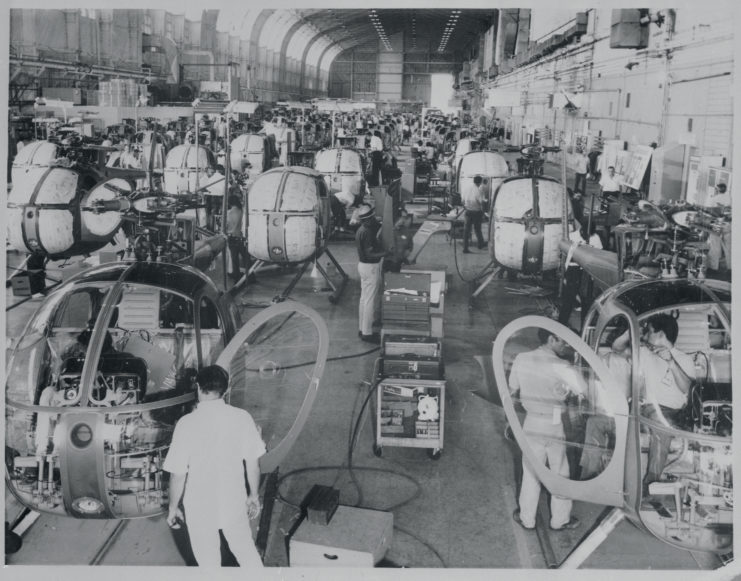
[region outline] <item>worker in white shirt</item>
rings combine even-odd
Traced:
[[[479,175],[475,175],[472,182],[467,183],[463,188],[461,198],[465,209],[464,222],[463,253],[469,253],[469,247],[472,229],[475,232],[479,249],[483,249],[486,245],[482,232],[481,226],[484,214],[484,205],[485,201],[481,189],[483,178]]]
[[[574,194],[580,192],[583,196],[586,192],[586,180],[589,169],[589,159],[582,150],[576,153],[575,162],[575,173]]]
[[[141,164],[140,159],[135,155],[130,144],[128,142],[124,144],[124,148],[122,153],[120,157],[120,167],[127,169],[141,169]]]
[[[616,199],[619,194],[621,185],[616,176],[614,166],[609,166],[606,174],[601,177],[599,184],[602,196],[608,198],[612,197]]]
[[[376,130],[370,140],[371,160],[371,176],[368,181],[370,186],[377,186],[381,185],[382,176],[381,172],[383,165],[383,152],[384,148],[382,136],[380,131]]]

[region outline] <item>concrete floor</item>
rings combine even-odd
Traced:
[[[520,459],[517,447],[503,437],[505,423],[503,410],[491,402],[474,356],[490,356],[492,342],[500,328],[521,314],[545,310],[549,301],[508,292],[513,283],[496,278],[468,309],[469,285],[459,276],[453,259],[456,246],[459,272],[467,280],[489,262],[486,249],[466,255],[446,235],[433,236],[416,261],[420,268],[447,270],[443,350],[446,371],[445,434],[441,458],[430,460],[424,450],[385,447],[381,458],[373,455],[372,414],[366,412],[352,456],[352,472],[348,468],[348,437],[368,392],[378,351],[357,337],[357,310],[359,286],[354,245],[350,242],[332,244],[331,249],[351,279],[338,305],[329,305],[326,292],[315,292],[308,272],[293,291],[292,297],[315,308],[324,318],[330,330],[330,358],[342,356],[342,360],[328,362],[317,399],[303,433],[279,470],[283,480],[279,491],[285,502],[276,502],[265,560],[275,577],[310,579],[318,572],[307,569],[289,570],[286,537],[296,523],[297,511],[290,505],[299,503],[313,484],[331,485],[341,491],[340,504],[393,511],[395,531],[383,565],[390,567],[467,569],[460,575],[490,577],[484,569],[542,569],[547,565],[536,535],[520,528],[510,517],[517,504],[517,476]],[[116,522],[86,521],[42,516],[26,533],[22,550],[6,559],[7,565],[86,565],[93,559],[102,539],[114,529]],[[649,570],[670,569],[692,571],[717,567],[718,560],[677,550],[623,522],[584,564],[584,568]],[[159,518],[130,521],[100,563],[104,565],[182,566],[188,562],[187,544]],[[563,560],[602,513],[604,507],[576,502],[573,513],[583,521],[580,529],[549,534],[556,560]],[[242,304],[265,304],[285,287],[291,275],[265,271],[236,298]],[[35,299],[8,314],[8,334],[14,334],[39,301]],[[13,518],[13,500],[6,500],[6,519]],[[258,310],[244,305],[243,320],[253,316]],[[545,172],[558,177],[561,168],[547,164]],[[13,574],[28,570],[9,568]]]

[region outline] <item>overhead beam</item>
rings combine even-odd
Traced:
[[[303,91],[305,83],[306,60],[311,47],[321,38],[344,28],[348,28],[364,21],[368,18],[367,13],[363,11],[363,14],[354,19],[350,19],[344,23],[344,25],[335,26],[321,31],[311,38],[304,49],[301,60],[301,66],[299,90]],[[308,16],[305,20],[309,20]]]
[[[282,42],[280,51],[279,88],[283,88],[287,84],[286,79],[288,74],[287,67],[287,49],[293,37],[304,25],[308,26],[304,19],[300,19],[291,26],[285,35]]]
[[[259,49],[259,32],[262,28],[267,20],[275,11],[275,9],[263,9],[253,23],[252,30],[250,31],[249,42],[250,43],[248,56],[251,66],[248,73],[250,76],[250,80],[247,85],[252,89],[254,88],[252,84],[251,79],[254,71],[259,71],[260,58]],[[253,46],[255,49],[255,55],[253,59]]]

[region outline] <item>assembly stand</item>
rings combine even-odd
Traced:
[[[332,294],[328,297],[330,304],[336,304],[341,296],[349,279],[349,277],[338,262],[329,249],[326,247],[319,250],[311,257],[299,263],[299,269],[282,293],[273,298],[273,302],[281,302],[288,298],[288,297],[307,269],[310,264],[314,263],[316,267],[332,290]],[[336,269],[341,278],[339,284],[335,285],[322,265],[319,260],[323,255],[328,257]],[[257,259],[253,264],[244,277],[259,271],[266,264],[275,264]]]

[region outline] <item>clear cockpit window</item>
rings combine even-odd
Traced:
[[[6,393],[9,401],[31,405],[48,405],[41,402],[41,394],[48,387],[57,383],[66,359],[79,358],[84,360],[86,349],[81,343],[88,339],[104,299],[110,288],[110,284],[101,283],[91,285],[70,287],[65,291],[51,296],[35,314],[19,340],[8,362],[8,372],[6,382]],[[71,399],[67,399],[60,405],[72,405]]]

